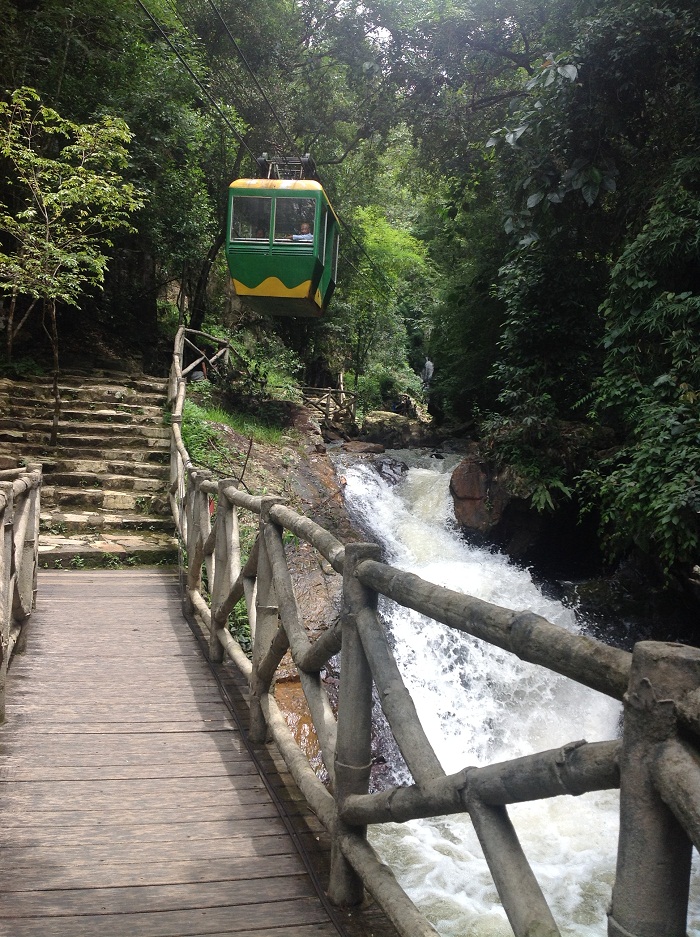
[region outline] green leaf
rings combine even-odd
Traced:
[[[527,208],[532,208],[536,206],[543,200],[545,196],[543,192],[538,192],[529,196],[527,200]]]
[[[588,206],[592,206],[597,198],[599,191],[599,184],[595,182],[588,182],[581,187],[582,195]]]
[[[571,64],[566,65],[560,66],[557,68],[557,72],[564,77],[571,81],[575,81],[578,75],[577,67]]]

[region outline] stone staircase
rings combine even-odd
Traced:
[[[168,498],[169,427],[164,424],[167,379],[102,370],[61,374],[60,389],[62,404],[57,447],[49,446],[53,415],[52,378],[34,378],[24,381],[0,380],[0,467],[12,467],[20,460],[42,463],[44,474],[41,520],[40,565],[45,568],[74,568],[131,566],[175,563],[178,555]]]

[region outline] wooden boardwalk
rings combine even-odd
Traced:
[[[328,937],[339,933],[321,902],[290,833],[290,819],[302,838],[316,840],[300,805],[283,817],[249,754],[193,634],[183,619],[174,574],[160,570],[40,572],[38,604],[29,628],[27,653],[12,662],[6,725],[0,728],[0,936],[5,937],[169,937],[177,935],[254,935],[258,937]]]

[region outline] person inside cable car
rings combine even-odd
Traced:
[[[290,235],[290,239],[295,242],[313,242],[314,237],[312,232],[310,222],[302,222],[299,229],[299,233],[297,233]]]

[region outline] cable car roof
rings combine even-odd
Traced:
[[[303,179],[273,179],[250,178],[246,179],[237,179],[230,184],[230,188],[248,188],[297,190],[308,191],[323,191],[321,184],[313,180]]]

